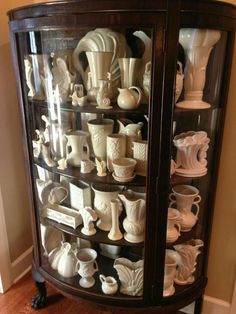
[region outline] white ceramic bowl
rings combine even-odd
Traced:
[[[113,167],[115,176],[121,178],[129,178],[133,176],[134,175],[134,171],[137,161],[131,158],[124,158],[126,157],[122,158],[114,159],[112,162]]]

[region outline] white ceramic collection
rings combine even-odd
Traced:
[[[96,165],[98,181],[107,176],[107,170],[111,172],[115,181],[123,183],[132,181],[136,175],[147,176],[148,142],[142,139],[141,129],[145,123],[121,120],[117,120],[120,133],[113,133],[115,124],[113,119],[105,118],[102,110],[113,109],[111,104],[116,98],[118,107],[124,110],[136,110],[142,101],[147,102],[150,95],[151,81],[151,40],[143,31],[135,31],[133,35],[141,39],[145,47],[144,53],[141,59],[130,57],[130,53],[124,36],[109,29],[98,28],[87,33],[79,42],[73,54],[73,62],[84,83],[75,85],[75,75],[62,57],[55,56],[51,70],[47,59],[46,73],[40,79],[42,85],[47,85],[47,80],[52,76],[55,83],[53,94],[53,102],[59,105],[71,98],[73,106],[86,106],[88,102],[96,105],[96,109],[102,109],[98,118],[87,120],[86,131],[72,130],[68,123],[63,125],[61,117],[52,112],[50,117],[42,116],[45,126],[44,130],[36,130],[37,140],[33,141],[34,157],[43,159],[49,168],[56,166],[62,171],[70,167],[79,167],[82,174],[91,173]],[[36,182],[39,199],[43,206],[44,216],[75,229],[82,224],[81,232],[87,236],[93,236],[97,231],[95,227],[108,232],[107,237],[112,241],[118,241],[123,238],[130,243],[140,243],[144,241],[145,235],[146,202],[145,194],[129,190],[121,192],[117,185],[92,184],[92,195],[90,185],[83,182],[68,181],[68,188],[53,183],[51,173],[37,165],[39,179]],[[205,72],[211,50],[221,36],[220,31],[184,29],[180,31],[180,41],[187,55],[187,69],[184,77],[182,64],[178,61],[175,96],[176,106],[187,109],[206,109],[211,105],[202,100],[205,78]],[[94,273],[98,271],[97,252],[87,243],[84,249],[66,242],[61,244],[62,238],[61,233],[52,228],[41,224],[41,235],[42,245],[52,267],[62,276],[66,278],[80,275],[79,285],[85,288],[90,288],[95,284]],[[173,141],[177,150],[176,161],[172,159],[170,173],[188,177],[199,177],[207,174],[207,150],[210,141],[205,131],[191,131],[175,136]],[[189,185],[175,185],[172,190],[168,212],[166,239],[167,243],[173,243],[177,241],[182,232],[190,231],[195,225],[198,219],[200,197],[198,189]],[[173,250],[166,250],[165,262],[163,296],[172,296],[175,292],[174,283],[181,285],[189,284],[195,281],[193,273],[196,269],[196,260],[204,243],[198,239],[176,245]],[[120,281],[120,293],[133,296],[141,296],[143,292],[143,260],[133,262],[126,258],[119,257],[122,247],[100,243],[100,254],[116,260],[113,266],[116,270]],[[50,97],[44,87],[35,87],[33,78],[34,56],[24,59],[26,81],[29,97]],[[118,281],[113,277],[99,274],[103,294],[115,294],[118,289]],[[119,220],[123,204],[126,216],[123,221],[124,236],[120,229]],[[88,69],[82,68],[79,58],[84,51],[88,62]],[[60,205],[69,197],[72,208]],[[184,100],[177,103],[184,87]],[[39,55],[36,59],[39,69],[41,61]],[[94,209],[91,207],[94,195]],[[88,90],[85,96],[84,87]],[[95,163],[89,157],[95,158]]]

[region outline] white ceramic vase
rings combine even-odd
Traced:
[[[174,294],[175,293],[174,280],[175,277],[177,264],[175,260],[172,255],[173,250],[168,250],[170,249],[166,250],[165,259],[164,279],[163,294],[164,297],[170,296]]]
[[[133,262],[126,258],[119,258],[114,261],[114,265],[113,266],[116,270],[118,274],[121,284],[120,288],[120,292],[127,295],[136,296],[142,296],[143,292],[143,267],[144,263],[142,259],[136,262]]]
[[[112,161],[116,159],[125,157],[126,151],[126,138],[124,134],[111,134],[107,136],[107,167],[110,172],[114,171],[113,170],[113,168]]]
[[[97,214],[98,218],[98,220],[96,224],[98,228],[104,231],[110,231],[112,224],[111,204],[111,200],[113,199],[117,199],[118,198],[119,188],[116,186],[102,186],[101,184],[97,185],[93,184],[92,187],[93,190],[95,195],[94,200],[94,208]],[[120,211],[122,210],[122,206],[120,206]]]
[[[183,47],[187,58],[185,75],[184,82],[184,100],[176,104],[177,107],[187,109],[202,109],[209,108],[210,104],[202,100],[203,94],[203,90],[205,85],[206,75],[206,69],[211,50],[212,50],[214,45],[218,42],[221,36],[221,32],[217,30],[205,29],[188,28],[184,28],[180,30],[179,41]]]
[[[135,168],[136,174],[143,176],[147,176],[147,167],[148,149],[148,145],[147,141],[143,140],[135,140],[137,141],[133,141],[133,157],[136,161],[137,163]]]
[[[195,278],[193,274],[195,272],[197,264],[197,256],[201,253],[200,248],[204,245],[202,240],[198,239],[194,239],[196,240],[190,240],[190,241],[183,244],[175,245],[174,248],[178,254],[177,263],[178,267],[177,268],[176,275],[174,280],[177,284],[182,285],[190,284],[194,282]]]
[[[62,252],[58,262],[57,270],[60,275],[66,278],[70,278],[76,275],[78,271],[78,259],[77,259],[74,251],[73,251],[70,243],[64,242],[66,243],[63,243],[61,248]]]
[[[68,164],[75,167],[79,167],[81,163],[81,160],[85,159],[89,159],[90,154],[88,142],[87,141],[88,133],[83,131],[71,131],[73,132],[68,132],[66,133],[66,137],[68,141],[66,147],[67,152],[67,156],[66,159]]]
[[[176,164],[176,174],[180,176],[191,177],[197,177],[204,176],[207,172],[207,152],[209,145],[210,140],[207,136],[207,133],[203,131],[194,132],[193,130],[188,132],[179,134],[180,135],[175,136],[173,142],[177,149]]]
[[[181,231],[186,232],[191,230],[196,223],[198,219],[199,211],[199,207],[198,203],[201,201],[201,197],[199,194],[199,190],[193,186],[189,185],[175,185],[172,189],[173,193],[171,193],[169,197],[171,201],[170,203],[170,207],[175,204],[176,204],[177,208],[180,213],[181,217],[180,223],[181,229]],[[195,212],[191,211],[193,206],[196,208]]]
[[[119,218],[121,211],[121,207],[120,200],[118,199],[112,199],[111,202],[111,208],[112,224],[111,229],[108,234],[108,238],[113,241],[115,241],[119,240],[123,238],[123,235],[120,230],[119,225]]]
[[[88,129],[91,136],[92,145],[95,157],[97,157],[101,159],[102,160],[106,160],[106,154],[107,148],[106,150],[107,136],[111,134],[112,134],[113,131],[114,121],[110,119],[92,119],[94,120],[90,120],[86,123],[88,124]]]
[[[94,273],[98,271],[98,266],[96,260],[97,256],[97,252],[94,250],[90,248],[86,248],[78,250],[77,256],[79,263],[78,272],[81,277],[79,281],[80,286],[84,288],[88,288],[92,287],[95,283],[95,279],[93,277]]]
[[[87,206],[82,209],[81,208],[79,212],[82,217],[83,223],[83,227],[81,230],[82,233],[88,236],[94,235],[96,232],[96,228],[95,230],[93,222],[97,220],[97,215],[95,211],[90,207],[87,207]]]
[[[119,58],[118,61],[119,66],[120,70],[121,80],[121,87],[124,88],[128,88],[132,86],[136,86],[137,85],[139,73],[140,69],[141,59],[137,58]]]
[[[181,216],[179,211],[175,209],[170,207],[169,209],[168,207],[168,214],[167,227],[166,242],[169,243],[173,243],[179,238],[180,234],[181,226],[180,224],[181,220]]]

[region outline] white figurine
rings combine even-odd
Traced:
[[[97,219],[97,215],[95,211],[90,207],[87,206],[85,207],[79,211],[79,212],[82,217],[83,223],[83,227],[81,230],[82,233],[89,236],[92,235],[93,235],[96,233],[96,229],[94,227],[93,221],[96,221]]]
[[[97,170],[97,175],[101,177],[105,176],[107,175],[107,171],[106,162],[100,158],[98,156],[96,159],[95,157],[95,161]]]

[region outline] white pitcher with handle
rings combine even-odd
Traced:
[[[118,88],[119,94],[117,101],[119,107],[125,110],[133,110],[138,108],[140,104],[142,93],[141,89],[135,86],[132,86],[128,88]]]

